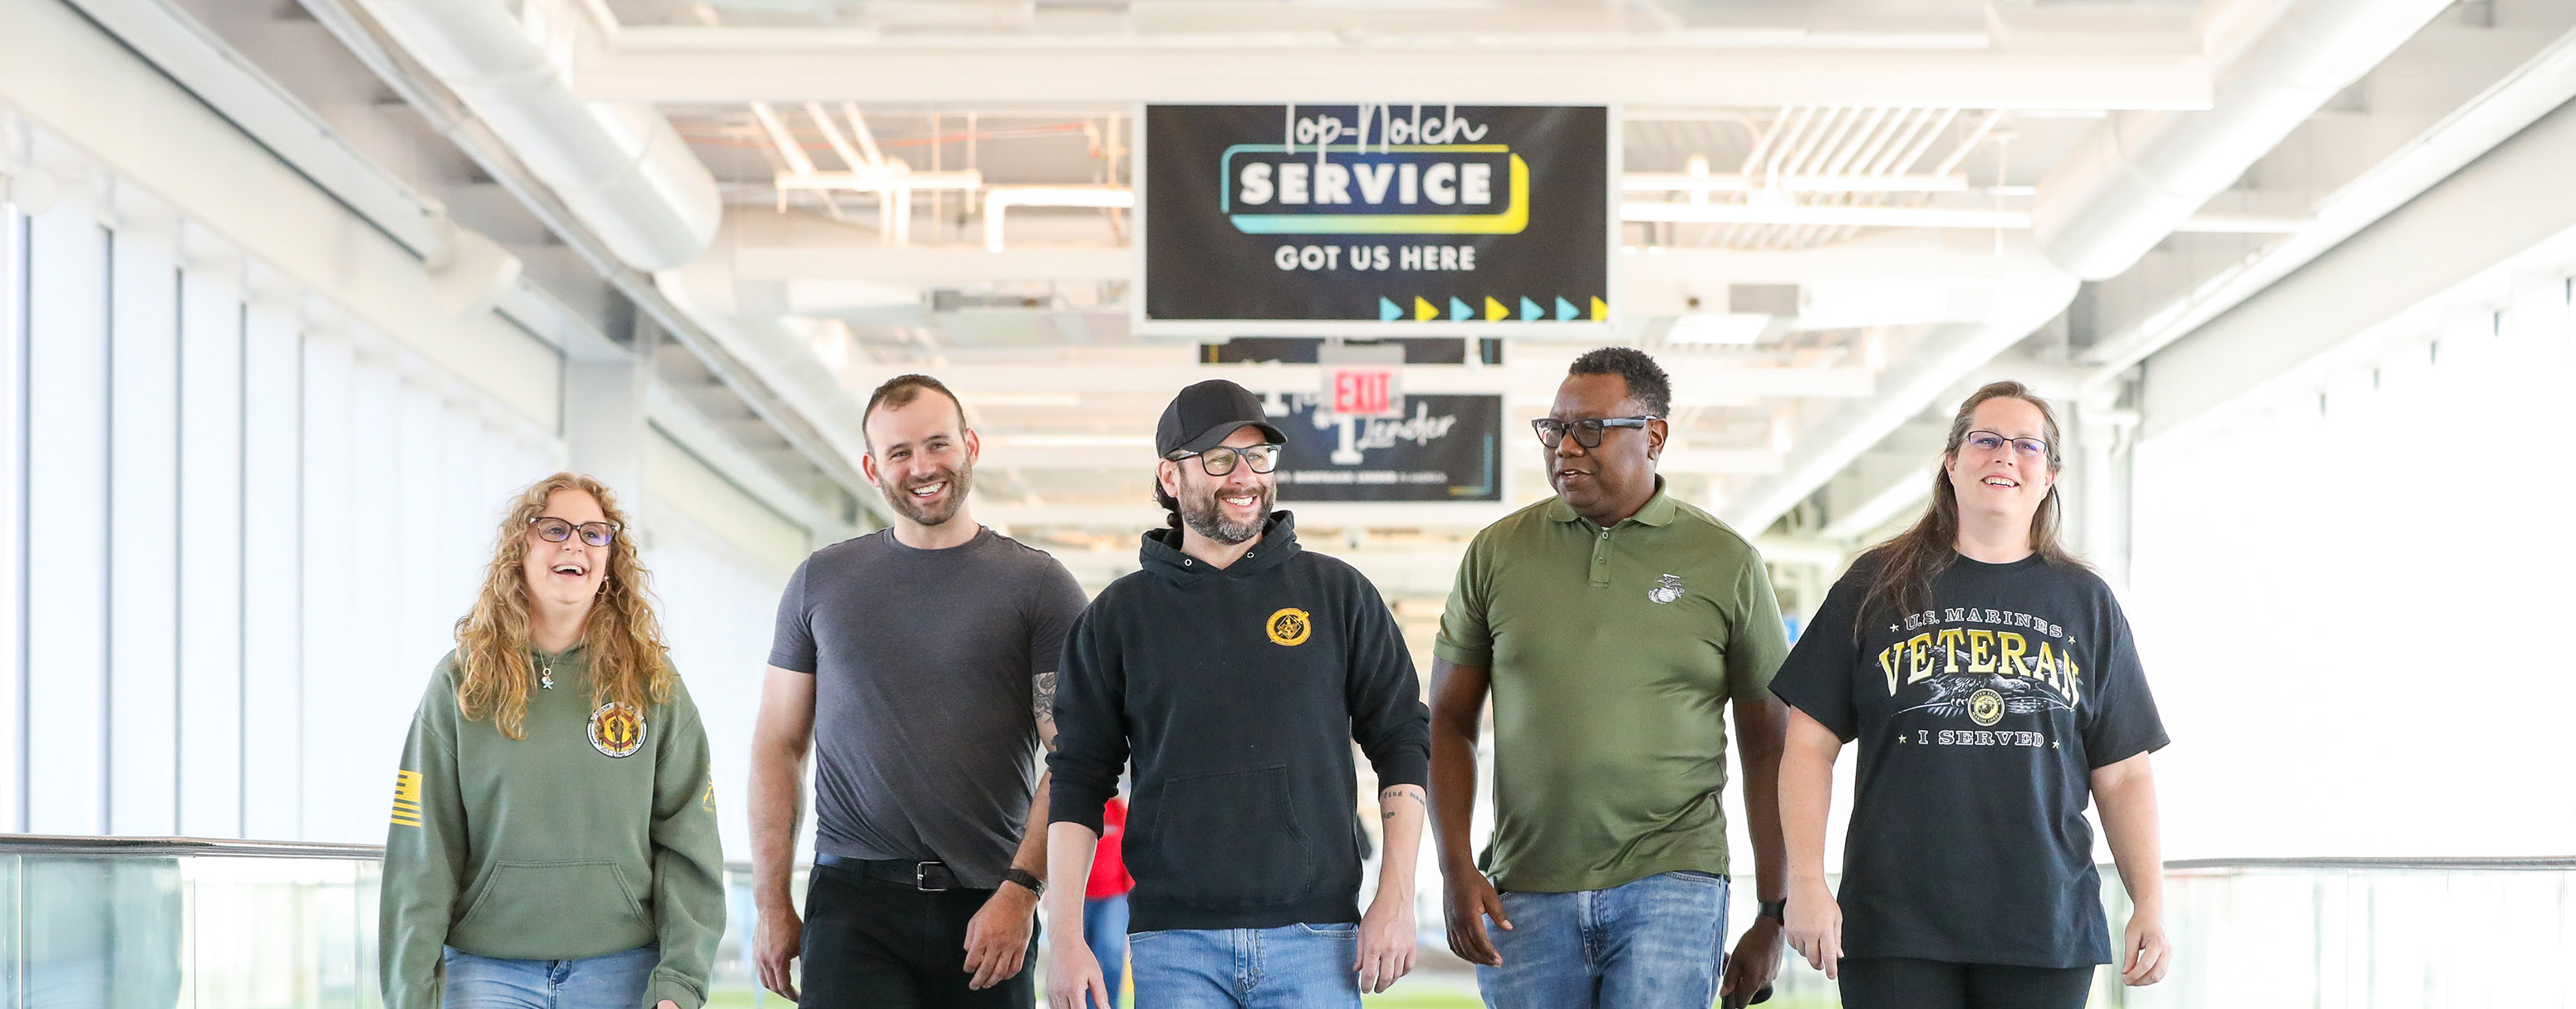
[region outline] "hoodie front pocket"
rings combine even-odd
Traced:
[[[541,922],[549,928],[627,927],[645,917],[639,901],[621,869],[612,860],[577,861],[498,861],[456,928],[506,934]]]
[[[1165,782],[1152,827],[1152,839],[1168,896],[1184,904],[1208,908],[1274,905],[1303,899],[1310,892],[1316,870],[1316,856],[1304,830],[1300,829],[1288,765],[1280,764],[1253,769],[1177,778]]]

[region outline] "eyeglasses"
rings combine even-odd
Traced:
[[[2021,455],[2027,458],[2046,458],[2049,452],[2049,444],[2041,439],[2028,437],[2009,438],[1997,432],[1986,430],[1971,430],[1963,439],[1962,444],[1974,447],[1981,451],[1994,452],[2009,444]]]
[[[1554,449],[1559,446],[1566,434],[1570,431],[1579,445],[1587,449],[1600,447],[1606,428],[1644,428],[1655,418],[1652,414],[1626,417],[1604,418],[1590,418],[1570,421],[1551,418],[1534,419],[1531,423],[1544,448]]]
[[[620,528],[616,523],[594,522],[576,524],[564,519],[548,516],[538,516],[530,520],[530,525],[536,534],[545,541],[559,543],[566,541],[578,530],[584,543],[593,547],[605,547],[611,544]]]
[[[1168,457],[1174,461],[1195,456],[1200,460],[1202,470],[1209,476],[1222,476],[1231,473],[1240,462],[1249,462],[1252,472],[1264,474],[1274,472],[1282,449],[1282,445],[1264,443],[1239,448],[1221,447],[1197,453],[1182,453]]]

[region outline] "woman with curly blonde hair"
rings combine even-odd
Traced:
[[[521,491],[503,522],[479,597],[456,628],[456,648],[439,663],[409,733],[395,786],[385,858],[380,918],[380,979],[388,1009],[449,1007],[553,1009],[700,1009],[724,917],[722,873],[707,744],[698,713],[670,664],[627,524],[607,487],[586,476],[559,472]]]

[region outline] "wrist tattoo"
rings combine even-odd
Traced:
[[[1384,791],[1381,796],[1382,805],[1397,799],[1409,799],[1424,809],[1427,815],[1427,799],[1420,788],[1413,786],[1395,786]],[[1382,819],[1391,821],[1395,814],[1394,808],[1383,808]]]

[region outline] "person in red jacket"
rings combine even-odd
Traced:
[[[1120,797],[1111,797],[1104,806],[1104,823],[1085,891],[1084,930],[1086,940],[1102,970],[1111,1001],[1110,1009],[1119,1009],[1122,992],[1129,918],[1128,894],[1136,885],[1126,868],[1122,854],[1128,804]]]

